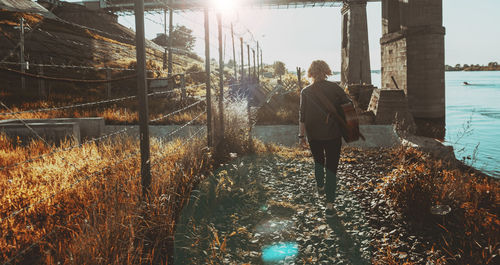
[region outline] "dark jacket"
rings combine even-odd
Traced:
[[[323,81],[319,81],[305,88],[301,91],[299,120],[304,123],[308,140],[329,140],[341,137],[341,131],[335,119],[329,119],[329,124],[325,124],[326,118],[329,112],[326,106],[323,106],[322,101],[320,101],[317,91],[321,90],[325,96],[331,101],[341,115],[343,114],[340,105],[351,102],[350,100],[342,88],[336,83],[324,80]]]

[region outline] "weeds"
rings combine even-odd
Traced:
[[[445,260],[454,264],[493,264],[493,260],[498,260],[500,248],[499,236],[500,230],[500,221],[498,217],[500,210],[500,184],[498,180],[466,168],[460,168],[448,162],[438,160],[414,148],[396,150],[393,155],[399,158],[398,167],[385,180],[385,192],[408,219],[414,227],[422,231],[435,240],[436,248],[441,249]],[[442,216],[431,215],[430,208],[434,205],[449,205],[452,210],[448,215]]]
[[[87,144],[80,148],[62,151],[31,163],[27,166],[8,168],[0,172],[0,259],[6,261],[13,258],[12,263],[49,264],[64,263],[87,264],[165,264],[173,254],[173,237],[178,217],[193,187],[210,172],[215,158],[225,159],[225,156],[215,156],[206,148],[204,139],[198,139],[190,143],[179,140],[168,142],[153,140],[151,144],[153,182],[146,201],[141,199],[140,164],[138,155],[125,159],[138,150],[138,141],[130,138],[118,138],[98,144]],[[65,142],[57,146],[46,146],[37,140],[18,146],[3,135],[0,139],[0,166],[7,166],[34,156],[47,153],[55,149],[71,146],[72,142]],[[247,124],[234,108],[226,117],[227,132],[225,138],[224,152],[248,152],[252,150],[241,140]],[[34,247],[19,257],[14,255],[38,241]],[[8,216],[31,204],[35,205],[12,217]]]

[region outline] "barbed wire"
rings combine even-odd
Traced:
[[[205,101],[205,99],[202,99],[183,108],[167,114],[155,119],[149,121],[152,122],[156,122],[161,120],[166,119],[166,118],[181,112],[199,104]]]
[[[180,145],[176,148],[170,152],[166,153],[168,154],[163,155],[156,159],[156,161],[151,164],[152,169],[155,165],[156,165],[160,163],[160,161],[163,161],[163,159],[172,154],[178,151],[197,136],[199,134],[203,131],[207,129],[205,126],[203,126],[199,129],[193,134],[184,140],[182,145]],[[206,112],[206,110],[205,112],[200,115],[207,113]]]
[[[102,169],[76,181],[69,186],[62,189],[58,192],[51,195],[33,204],[27,206],[13,213],[9,216],[5,218],[0,220],[0,223],[3,223],[3,221],[8,219],[13,218],[22,212],[27,210],[37,205],[42,203],[47,200],[54,197],[86,180],[90,179],[94,175],[104,172],[107,169],[111,169],[111,166],[107,166]],[[13,257],[3,264],[4,265],[10,264],[13,261],[25,254],[31,249],[50,236],[56,233],[59,228],[57,227],[49,233],[48,233],[26,248],[19,252]],[[207,112],[205,111],[200,114],[179,128],[175,130],[165,137],[169,137],[180,131],[182,129],[191,124],[201,116]],[[173,150],[162,156],[150,165],[153,167],[158,164],[166,157],[179,150],[186,144],[179,146]],[[196,132],[186,139],[185,143],[189,142],[195,138],[199,133],[207,128],[203,127],[196,131]],[[138,154],[139,152],[137,151],[132,154],[124,158],[117,162],[113,163],[113,165],[120,164],[125,161]],[[137,174],[129,178],[122,184],[123,186],[127,184],[134,179],[139,177],[141,175]],[[84,213],[81,213],[80,216]]]
[[[133,79],[137,77],[137,75],[136,74],[130,75],[124,77],[112,79],[103,79],[99,80],[83,79],[63,78],[55,77],[51,77],[43,75],[38,74],[34,74],[8,68],[0,67],[0,71],[8,72],[23,76],[28,77],[45,80],[54,81],[68,82],[75,83],[90,83],[94,84],[109,83],[127,80]]]
[[[127,126],[127,127],[118,131],[104,135],[100,137],[91,139],[82,143],[70,146],[66,148],[60,149],[52,149],[52,151],[48,153],[40,155],[36,157],[32,158],[3,167],[0,167],[0,171],[2,171],[16,167],[24,164],[33,162],[52,155],[62,152],[66,152],[76,148],[82,147],[87,144],[95,142],[99,142],[112,136],[123,134],[133,128],[135,126]],[[166,118],[173,115],[181,112],[204,101],[206,101],[203,99],[188,106],[170,113],[163,116],[157,119],[152,120],[149,122],[155,122]],[[201,86],[205,84],[201,84],[193,87]],[[154,95],[158,93],[152,93],[148,95]]]
[[[47,108],[43,108],[32,110],[28,110],[13,112],[8,112],[0,113],[0,116],[6,116],[23,114],[30,113],[48,112],[74,108],[90,106],[123,101],[131,99],[137,98],[137,96],[128,96],[112,99],[99,101],[70,105],[58,107]],[[172,89],[174,90],[155,92],[147,94],[147,96],[152,96],[166,94],[173,93],[181,89],[179,88]],[[188,89],[200,86],[198,84],[193,86],[187,87],[184,89]]]
[[[123,158],[119,160],[114,162],[112,166],[106,166],[81,178],[79,178],[68,186],[63,188],[60,190],[51,194],[51,195],[47,196],[36,202],[28,205],[20,209],[15,211],[9,215],[4,218],[0,219],[0,224],[10,219],[15,217],[21,213],[26,211],[31,208],[40,204],[58,195],[67,190],[72,188],[80,183],[93,177],[105,171],[105,170],[122,163],[127,160],[140,153],[138,149],[137,151],[131,153]]]
[[[123,129],[97,138],[94,138],[83,143],[82,143],[65,148],[61,149],[52,149],[52,151],[48,153],[44,154],[16,163],[6,166],[0,168],[0,171],[4,171],[4,170],[12,168],[28,163],[36,161],[41,159],[58,153],[63,152],[69,151],[76,148],[82,147],[87,144],[95,142],[98,142],[111,137],[111,136],[118,135],[124,133],[133,128],[135,127],[133,126],[129,126]]]
[[[50,67],[68,69],[74,69],[101,70],[123,71],[137,71],[137,69],[132,68],[128,68],[106,67],[97,67],[81,65],[69,65],[47,64],[43,64],[31,63],[28,65],[35,67]],[[146,69],[147,72],[153,72],[168,73],[168,71],[159,69]],[[21,63],[19,62],[0,62],[0,64],[9,65],[21,65]],[[179,75],[186,74],[186,72],[176,72],[178,73],[173,73],[173,75]]]

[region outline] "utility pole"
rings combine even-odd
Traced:
[[[169,26],[168,47],[168,84],[169,90],[173,90],[173,80],[172,76],[173,70],[173,56],[172,52],[173,40],[173,9],[169,7]],[[168,2],[171,3],[171,1]]]
[[[22,16],[20,19],[20,57],[21,71],[24,75],[26,68],[25,61],[25,45],[24,38],[25,32],[24,23],[24,19]],[[22,91],[25,91],[26,87],[26,85],[25,78],[23,74],[21,77],[21,85]]]
[[[223,78],[224,78],[223,74],[224,66],[223,54],[222,39],[222,27],[221,14],[219,11],[217,14],[218,31],[219,51],[219,97],[218,101],[219,113],[219,122],[220,124],[219,139],[217,140],[222,141],[224,138],[224,117],[223,113],[224,105],[223,99],[224,101],[224,82]]]
[[[250,52],[250,48],[248,44],[247,44],[248,60],[248,77],[250,81],[251,78],[251,63]]]
[[[261,71],[263,71],[263,67],[262,52],[262,48],[260,51],[260,58],[261,64],[260,62],[261,67]]]
[[[256,71],[256,60],[255,51],[256,50],[252,49],[253,59],[253,70],[254,78],[258,77],[257,76]]]
[[[139,105],[140,142],[141,160],[141,173],[142,193],[144,197],[146,197],[150,188],[151,181],[150,162],[150,142],[148,121],[149,123],[146,73],[146,63],[145,40],[144,17],[144,0],[137,0],[134,5],[135,9],[136,39],[137,74],[137,82]]]
[[[259,56],[259,43],[257,40],[257,51],[256,49],[257,55],[257,78],[259,82],[260,80],[260,71]]]
[[[237,70],[237,64],[235,54],[235,48],[234,37],[233,24],[231,21],[231,34],[232,38],[233,54],[233,63],[235,74],[235,81],[239,80],[238,79]]]
[[[205,60],[206,82],[206,100],[207,122],[207,143],[208,147],[213,147],[212,128],[212,122],[211,101],[210,66],[210,46],[209,23],[209,15],[208,8],[204,8],[204,17],[205,39]]]
[[[244,38],[240,37],[241,51],[241,82],[244,82],[244,74],[245,76],[244,67],[244,50],[243,39]]]
[[[166,42],[164,47],[163,64],[163,70],[167,70],[168,69],[167,58],[167,47],[168,43],[167,34],[167,9],[164,9],[164,32],[165,42]]]

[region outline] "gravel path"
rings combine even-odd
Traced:
[[[390,154],[389,150],[372,150],[368,151],[344,150],[338,173],[339,178],[336,203],[337,217],[325,219],[325,198],[316,192],[312,161],[310,157],[299,156],[293,159],[276,156],[247,157],[233,160],[230,164],[222,166],[215,177],[202,183],[199,191],[193,192],[190,204],[186,207],[178,226],[176,237],[176,263],[183,264],[364,264],[412,261],[417,264],[426,264],[426,257],[436,253],[421,254],[423,240],[407,231],[405,223],[397,212],[391,209],[378,188],[383,176],[392,170]]]

